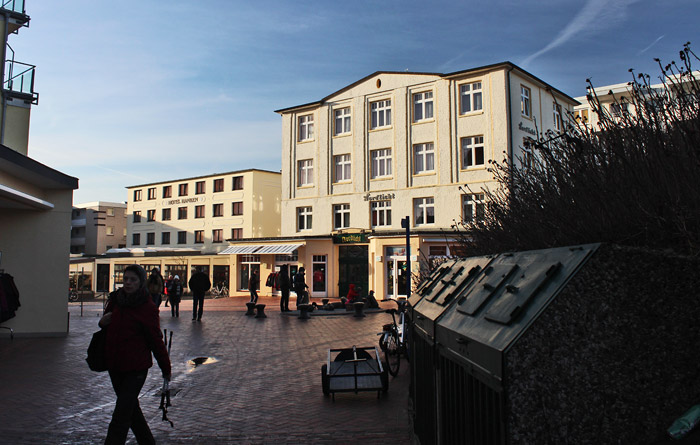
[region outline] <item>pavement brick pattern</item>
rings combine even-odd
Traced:
[[[399,376],[390,380],[389,392],[378,399],[376,392],[337,394],[334,401],[322,395],[320,372],[329,348],[376,346],[381,326],[391,320],[383,311],[360,318],[350,314],[312,317],[306,321],[278,311],[279,299],[261,298],[268,318],[258,319],[245,315],[246,296],[205,301],[205,310],[202,322],[191,322],[191,301],[182,301],[179,319],[171,318],[169,308],[161,307],[161,327],[174,332],[171,359],[173,363],[172,402],[168,415],[175,428],[163,421],[159,407],[162,378],[155,363],[141,393],[140,403],[159,444],[353,444],[409,444],[415,442],[410,432],[408,398],[408,366],[404,363]],[[91,335],[96,329],[102,305],[93,301],[82,308],[76,302],[70,305],[70,333],[64,338],[0,338],[0,444],[93,444],[103,442],[114,405],[115,397],[107,374],[90,372],[84,360]],[[187,362],[198,357],[212,357],[211,363],[194,366]],[[130,433],[128,443],[136,443]]]

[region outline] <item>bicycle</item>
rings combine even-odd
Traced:
[[[213,286],[211,290],[211,295],[213,299],[215,299],[223,297],[228,297],[229,293],[228,289],[225,284],[221,284],[221,286],[217,287],[218,286]]]
[[[397,376],[400,368],[400,363],[401,355],[403,355],[409,360],[407,341],[407,326],[409,322],[406,310],[406,299],[394,300],[398,306],[398,310],[393,308],[384,311],[392,315],[392,323],[383,325],[383,332],[376,334],[381,336],[379,342],[380,349],[384,352],[385,359],[389,373],[393,376]],[[395,316],[398,315],[398,324]]]
[[[70,302],[73,302],[78,301],[79,297],[77,292],[75,289],[69,288],[69,293],[68,298]]]

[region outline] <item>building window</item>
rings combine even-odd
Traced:
[[[391,125],[391,100],[384,100],[380,101],[370,103],[371,115],[371,129],[374,129],[383,127],[387,127]]]
[[[141,222],[141,211],[134,211],[133,214],[133,221],[134,223],[138,223]]]
[[[333,206],[333,213],[334,217],[333,224],[334,229],[342,229],[350,227],[350,204],[339,204]]]
[[[614,118],[620,118],[628,113],[628,103],[626,102],[622,102],[618,103],[611,103],[609,107],[610,111],[610,112]]]
[[[147,194],[148,198],[148,200],[152,200],[156,199],[156,188],[154,187],[152,188],[148,188]]]
[[[243,215],[243,202],[233,202],[232,205],[232,215],[234,216]]]
[[[312,230],[312,207],[297,207],[297,231]]]
[[[523,140],[522,163],[522,167],[526,170],[531,169],[533,165],[533,156],[532,149],[534,141],[531,137],[524,137]]]
[[[298,127],[299,141],[304,141],[313,139],[314,133],[314,123],[313,116],[311,113],[310,115],[298,116]]]
[[[155,233],[153,232],[149,232],[145,235],[147,235],[146,240],[146,245],[154,245],[155,243]]]
[[[223,215],[223,204],[221,203],[217,203],[219,204],[213,204],[212,213],[213,213],[213,217],[222,217]]]
[[[480,165],[484,165],[484,143],[483,136],[473,136],[471,137],[465,137],[461,139],[462,163],[461,168],[465,169],[471,166]]]
[[[106,209],[106,215],[109,216],[113,216],[115,215],[114,208],[110,208],[112,207]]]
[[[187,219],[187,207],[179,207],[178,210],[178,219],[180,220]]]
[[[417,198],[413,200],[414,220],[415,226],[419,226],[429,224],[434,224],[435,221],[434,216],[434,198]]]
[[[171,198],[172,194],[172,186],[168,185],[169,186],[163,186],[162,192],[163,198]]]
[[[140,245],[140,233],[136,233],[132,234],[132,245],[136,246]]]
[[[460,85],[460,114],[466,114],[475,111],[479,111],[483,109],[482,100],[482,86],[481,82],[474,82]]]
[[[223,241],[223,229],[213,229],[212,234],[212,242],[215,243],[222,243]]]
[[[155,221],[155,209],[150,209],[152,210],[147,210],[147,220],[148,222],[152,222]]]
[[[124,228],[123,231],[123,236],[126,237],[127,235],[127,228]]]
[[[169,221],[171,218],[171,209],[169,208],[166,208],[162,209],[162,220],[165,221]]]
[[[234,176],[232,179],[232,190],[242,190],[243,188],[243,176]]]
[[[444,257],[448,256],[448,253],[447,246],[429,246],[429,256],[430,258],[437,257]]]
[[[371,201],[371,216],[372,220],[371,224],[373,228],[374,227],[391,226],[391,201]]]
[[[106,226],[105,231],[106,235],[109,236],[113,236],[114,234],[114,227],[112,226]]]
[[[313,185],[313,160],[309,159],[298,161],[298,186],[300,187]]]
[[[334,156],[335,176],[335,182],[347,182],[351,181],[351,161],[349,153],[344,155],[340,155]]]
[[[202,230],[196,230],[194,231],[195,239],[195,243],[199,244],[204,243],[204,231]]]
[[[586,109],[581,109],[583,110],[576,111],[575,114],[576,118],[579,119],[581,123],[587,123],[588,121],[588,110]]]
[[[205,193],[205,181],[197,181],[195,184],[195,194],[199,195]]]
[[[218,192],[223,192],[224,190],[224,179],[222,178],[218,178],[220,179],[215,179],[213,182],[213,190],[215,193]]]
[[[370,152],[371,162],[371,177],[372,179],[384,177],[390,177],[392,174],[392,164],[391,149],[381,149],[379,150],[373,150]]]
[[[484,194],[466,194],[462,196],[462,218],[464,222],[469,222],[483,220],[485,213],[485,207]]]
[[[556,103],[557,102],[553,102],[553,123],[555,130],[560,131],[562,130],[562,110],[561,105]]]
[[[142,199],[142,190],[134,190],[133,199],[135,201],[141,201]]]
[[[195,206],[195,218],[204,218],[205,216],[205,206],[203,205],[197,205],[199,206]]]
[[[347,134],[351,132],[351,112],[349,107],[334,110],[334,120],[335,126],[334,131],[334,135]]]
[[[530,88],[521,85],[521,114],[527,117],[531,117],[531,92]]]
[[[413,95],[413,121],[416,122],[433,118],[433,92],[424,92],[422,93],[417,93]]]
[[[418,144],[414,145],[414,154],[413,158],[414,164],[414,174],[420,174],[434,171],[434,143],[426,143],[424,144]]]
[[[185,231],[178,231],[178,244],[187,244],[187,232]]]
[[[186,184],[179,184],[178,189],[178,195],[181,196],[187,196],[188,194],[188,184],[184,183]]]
[[[231,231],[231,239],[236,240],[242,239],[243,237],[243,235],[242,228],[232,228]]]
[[[161,235],[161,244],[166,245],[170,244],[170,232],[162,232]]]

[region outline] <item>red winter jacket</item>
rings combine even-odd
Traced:
[[[112,312],[111,321],[107,328],[106,352],[108,369],[121,372],[144,370],[150,368],[153,364],[151,353],[155,356],[163,375],[171,375],[171,364],[160,330],[158,309],[150,298],[146,298],[144,303],[136,306],[118,306],[111,294],[105,312]]]

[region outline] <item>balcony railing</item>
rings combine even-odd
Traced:
[[[38,103],[38,94],[34,90],[34,76],[36,66],[10,60],[5,60],[5,79],[3,85],[4,90],[16,93],[24,94],[32,97],[32,103]]]
[[[25,14],[25,0],[2,0],[2,9],[13,11],[18,13]]]

